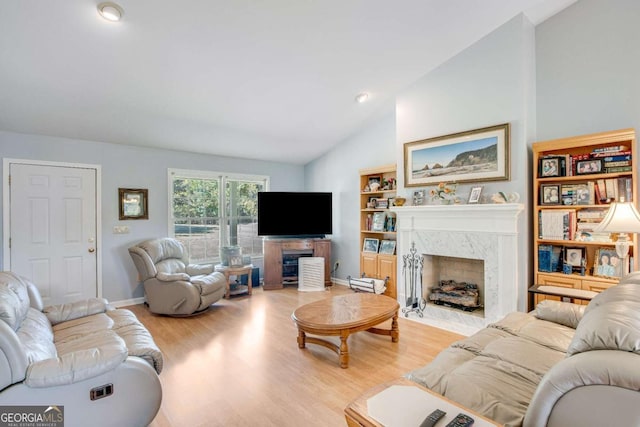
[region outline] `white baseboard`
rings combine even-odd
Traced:
[[[144,297],[138,297],[138,298],[116,301],[110,301],[109,303],[117,308],[134,305],[142,304],[146,301]]]
[[[348,287],[349,285],[348,281],[343,279],[339,279],[334,277],[332,277],[331,280],[333,283],[339,285]]]

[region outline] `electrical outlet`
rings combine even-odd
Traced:
[[[128,234],[129,232],[129,226],[128,226],[122,225],[124,226],[114,226],[113,229],[113,234]]]

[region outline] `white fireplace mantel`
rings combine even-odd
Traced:
[[[522,262],[518,259],[518,241],[520,214],[524,209],[524,204],[478,204],[476,205],[436,205],[392,207],[392,211],[396,216],[398,267],[398,301],[403,308],[406,301],[406,295],[403,272],[403,256],[410,253],[411,248],[414,244],[417,252],[424,255],[433,255],[484,260],[484,318],[463,311],[427,304],[422,319],[410,313],[410,318],[417,321],[468,335],[503,317],[510,312],[517,310],[518,290],[518,270]],[[428,297],[423,289],[423,297]]]
[[[504,233],[517,233],[518,224],[517,217],[524,208],[524,204],[487,204],[431,205],[394,207],[390,209],[397,214],[398,222],[397,231],[405,231],[413,229],[429,229],[463,231],[488,231]]]

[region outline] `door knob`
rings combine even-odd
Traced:
[[[89,247],[88,252],[91,253],[95,252],[95,248],[90,248]]]

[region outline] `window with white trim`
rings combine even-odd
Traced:
[[[170,203],[169,222],[169,234],[182,242],[188,250],[190,263],[220,263],[220,248],[227,246],[241,246],[243,255],[262,257],[262,237],[257,236],[257,199],[258,191],[268,191],[268,176],[226,174],[217,172],[169,169],[169,199]]]

